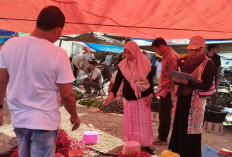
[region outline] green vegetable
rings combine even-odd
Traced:
[[[79,104],[89,107],[98,107],[102,105],[102,101],[96,98],[88,97],[89,98],[82,99],[78,101],[78,105]]]
[[[77,101],[78,100],[84,98],[84,96],[82,92],[76,90],[74,91],[75,95]]]

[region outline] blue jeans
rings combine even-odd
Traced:
[[[34,129],[18,128],[14,128],[14,132],[16,133],[18,147],[19,151],[18,150],[19,157],[54,157],[55,153],[56,143],[58,132],[58,130],[38,130]]]

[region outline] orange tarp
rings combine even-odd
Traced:
[[[34,29],[37,16],[42,8],[49,5],[54,5],[59,7],[64,13],[66,17],[66,24],[62,35],[79,34],[90,32],[100,32],[130,37],[145,38],[153,38],[162,37],[168,39],[183,39],[190,38],[195,35],[201,35],[207,39],[225,39],[232,38],[232,18],[229,17],[232,15],[232,0],[25,0],[0,0],[0,28],[12,31],[31,33]]]

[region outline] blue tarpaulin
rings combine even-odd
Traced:
[[[97,50],[95,51],[106,52],[119,53],[123,52],[123,48],[125,47],[121,46],[117,46],[105,45],[90,43],[84,43],[92,49]]]
[[[5,41],[6,43],[6,40],[10,39],[8,38],[4,38],[6,37],[2,38],[0,36],[0,45],[2,45]]]
[[[0,36],[12,36],[16,33],[14,32],[0,29]]]
[[[15,32],[4,30],[0,29],[0,45],[3,45],[1,44],[7,41],[7,40],[15,34]]]

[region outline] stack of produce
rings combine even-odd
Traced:
[[[78,101],[78,105],[79,104],[89,107],[100,107],[102,105],[102,101],[96,98],[88,97],[89,98],[85,98]]]
[[[99,108],[100,110],[106,113],[112,113],[123,114],[123,104],[116,101],[112,101],[114,102],[111,102],[107,105],[101,105]]]
[[[84,94],[81,92],[77,90],[74,90],[75,95],[76,99],[76,100],[80,100],[80,99],[84,98]]]
[[[130,154],[122,154],[118,156],[120,157],[150,157],[151,155],[149,153],[141,151],[141,152],[134,153]]]
[[[82,141],[78,141],[78,140],[74,138],[69,136],[64,130],[60,129],[59,131],[57,140],[56,145],[56,153],[59,153],[65,156],[68,156],[68,151],[71,150],[79,150],[81,149],[84,153],[84,155],[89,156],[94,156],[98,154],[89,146],[85,145]],[[18,157],[18,148],[14,150],[14,152],[9,156],[12,157]]]
[[[94,153],[95,155],[95,151],[90,148],[92,147],[85,145],[82,141],[78,141],[78,140],[74,138],[69,136],[64,130],[60,129],[59,131],[57,140],[56,145],[56,152],[58,152],[63,155],[66,156],[68,155],[68,151],[71,150],[77,150],[81,149],[84,153],[86,155],[90,155],[91,157]]]

